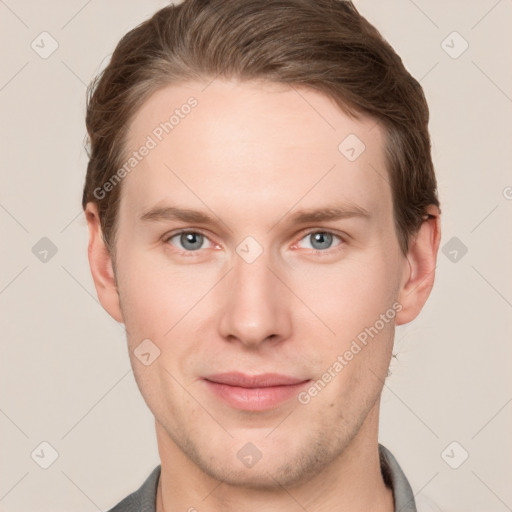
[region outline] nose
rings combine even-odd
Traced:
[[[256,348],[265,342],[271,341],[276,343],[290,337],[291,329],[291,318],[290,307],[292,299],[292,294],[283,282],[284,278],[270,266],[270,259],[264,251],[255,261],[249,263],[235,253],[233,268],[226,277],[222,292],[224,296],[222,302],[219,327],[221,336],[228,341],[238,342],[250,348]]]

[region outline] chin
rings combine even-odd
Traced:
[[[338,443],[328,442],[324,440],[308,441],[304,438],[302,446],[299,439],[292,445],[285,446],[282,442],[272,442],[268,439],[248,443],[240,448],[239,440],[236,447],[223,447],[222,452],[194,449],[189,452],[189,456],[204,473],[215,479],[231,486],[262,491],[280,490],[284,487],[291,488],[303,485],[324,469],[336,456],[340,448]],[[255,457],[262,456],[249,467],[244,466],[244,455],[252,453]]]

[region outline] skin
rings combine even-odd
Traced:
[[[440,235],[440,214],[435,205],[428,209],[434,218],[423,223],[405,256],[400,251],[393,221],[391,191],[386,178],[382,128],[369,118],[351,119],[328,98],[312,89],[270,84],[216,80],[209,84],[189,83],[162,88],[143,105],[130,126],[128,148],[137,149],[156,126],[193,95],[199,103],[122,181],[115,267],[102,239],[96,207],[90,202],[85,210],[89,228],[89,260],[98,297],[109,315],[126,326],[131,364],[142,396],[153,413],[162,468],[156,510],[244,511],[394,511],[392,491],[384,485],[378,459],[378,429],[380,397],[392,353],[395,326],[412,321],[420,312],[433,286]],[[306,406],[293,398],[267,411],[253,412],[234,409],[211,393],[201,378],[209,374],[232,371],[254,374],[273,372],[317,381],[364,328],[373,325],[396,302],[403,308]],[[343,204],[361,206],[371,214],[369,219],[355,217],[297,225],[290,222],[293,214],[300,210]],[[215,225],[177,220],[139,221],[141,215],[155,206],[171,205],[208,212],[216,221]],[[366,150],[352,163],[337,149],[341,141],[351,132],[364,142]],[[147,337],[160,349],[160,357],[145,367],[132,352]],[[235,249],[250,234],[264,250],[254,262],[248,264]],[[263,456],[252,468],[246,468],[236,454],[248,441],[254,444]],[[185,228],[205,235],[189,243],[173,233]],[[336,234],[322,246],[311,234],[318,232]]]

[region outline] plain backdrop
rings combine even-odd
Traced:
[[[152,416],[140,394],[131,371],[123,327],[108,316],[97,300],[87,260],[87,228],[80,204],[87,160],[84,145],[85,85],[103,68],[120,37],[167,3],[160,0],[54,0],[50,1],[0,0],[0,38],[2,61],[0,69],[1,151],[0,219],[1,223],[0,309],[1,313],[0,428],[1,435],[0,510],[12,512],[105,511],[139,486],[159,462]],[[512,1],[357,0],[356,5],[392,44],[411,73],[422,83],[430,106],[433,156],[439,183],[443,230],[434,289],[420,317],[397,331],[391,374],[383,391],[380,440],[397,457],[417,497],[429,497],[442,511],[512,511],[512,278],[512,55]]]

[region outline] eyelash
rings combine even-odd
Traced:
[[[295,245],[309,235],[316,233],[330,234],[339,239],[341,243],[338,245],[325,250],[309,249],[311,253],[321,256],[330,255],[338,250],[345,245],[346,241],[342,236],[334,232],[326,230],[322,230],[317,228],[318,229],[312,229],[306,232],[302,233],[298,241],[293,244]],[[194,234],[201,234],[213,244],[208,235],[199,229],[183,229],[163,236],[163,242],[170,245],[169,241],[178,235],[191,233]],[[178,255],[188,257],[193,256],[201,250],[191,251],[186,251],[180,250],[173,246]]]

